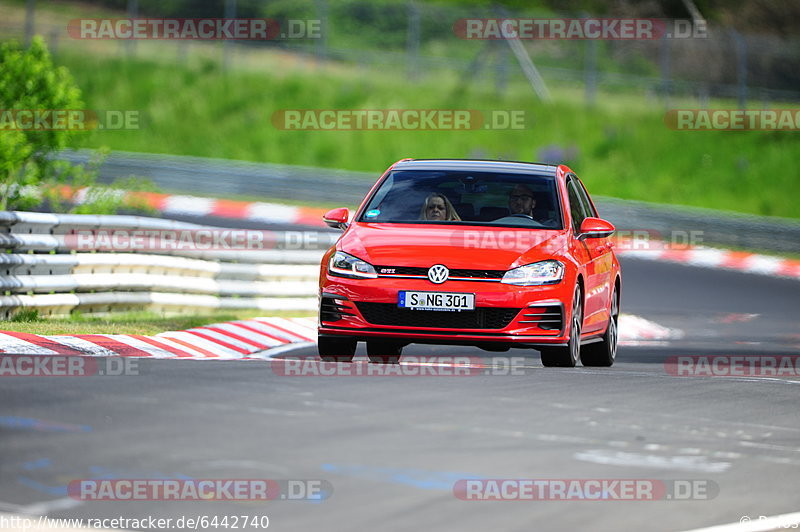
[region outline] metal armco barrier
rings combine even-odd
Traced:
[[[310,310],[315,308],[320,256],[338,239],[338,234],[319,232],[301,239],[287,231],[259,232],[261,246],[242,249],[188,249],[160,239],[163,235],[223,235],[238,231],[245,235],[254,233],[138,216],[94,215],[63,215],[44,213],[0,211],[0,264],[0,319],[7,319],[21,308],[34,308],[44,315],[61,315],[76,310],[86,313],[102,313],[147,309],[162,312],[180,312],[216,309]],[[156,235],[152,249],[124,245],[143,235]],[[121,249],[105,249],[103,244],[111,242],[109,235],[123,236]]]

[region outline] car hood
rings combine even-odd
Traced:
[[[337,245],[338,249],[376,265],[428,267],[441,263],[450,268],[481,268],[497,270],[504,270],[550,258],[558,254],[565,248],[567,241],[566,231],[501,227],[421,224],[399,224],[355,223],[350,226]]]

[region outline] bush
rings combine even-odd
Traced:
[[[0,210],[29,209],[46,200],[52,211],[64,210],[65,184],[74,192],[77,188],[92,187],[88,202],[74,208],[84,212],[92,212],[95,206],[105,213],[113,212],[125,202],[125,195],[120,193],[102,193],[108,188],[95,186],[98,166],[103,156],[86,167],[55,159],[53,155],[63,149],[75,145],[76,136],[82,132],[63,128],[49,130],[17,129],[13,110],[81,110],[84,106],[79,89],[66,67],[55,67],[44,40],[37,35],[26,50],[14,41],[0,45],[0,112],[9,111],[0,123]]]

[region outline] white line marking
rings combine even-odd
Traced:
[[[578,460],[607,465],[643,467],[685,471],[698,471],[706,473],[721,473],[730,468],[731,462],[709,462],[704,456],[667,456],[651,455],[631,452],[609,451],[602,449],[593,449],[573,454],[573,457]]]

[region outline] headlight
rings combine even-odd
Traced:
[[[338,250],[331,258],[329,262],[328,269],[330,274],[337,276],[352,278],[377,278],[377,273],[374,267],[370,264],[353,256]]]
[[[522,286],[526,286],[550,284],[555,284],[562,280],[564,272],[564,266],[561,262],[553,260],[543,261],[526,265],[507,271],[502,279],[502,283]]]

